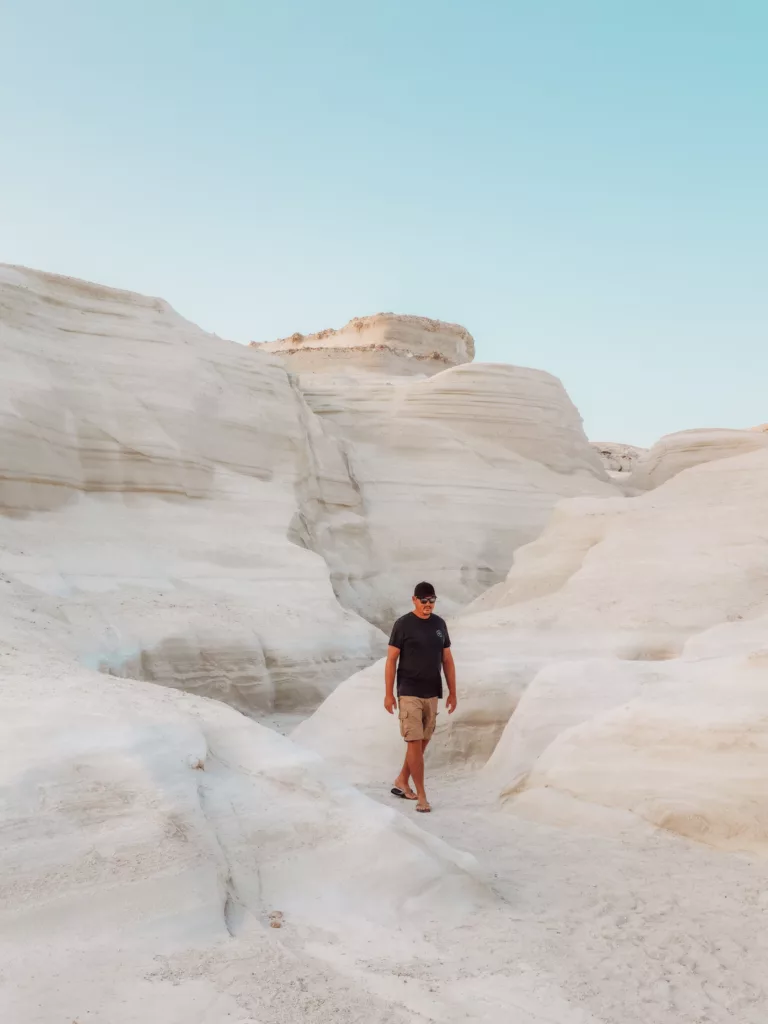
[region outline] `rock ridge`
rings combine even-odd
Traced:
[[[285,357],[290,367],[305,370],[326,369],[330,360],[355,369],[403,374],[427,374],[472,361],[475,354],[474,339],[467,329],[460,325],[420,316],[389,313],[379,313],[374,315],[354,318],[340,329],[326,329],[306,336],[298,332],[287,337],[269,342],[250,342],[251,348]]]

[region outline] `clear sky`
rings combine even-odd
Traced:
[[[768,418],[768,2],[756,0],[129,0],[0,0],[0,259],[162,296],[203,327],[245,342],[342,325],[353,316],[388,310],[461,322],[475,335],[479,359],[540,367],[559,375],[580,409],[590,437],[647,444],[663,433],[694,426],[750,426]]]

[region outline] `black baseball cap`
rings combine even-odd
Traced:
[[[416,584],[414,590],[414,594],[413,596],[419,599],[424,599],[430,597],[436,597],[435,589],[431,583],[423,581]]]

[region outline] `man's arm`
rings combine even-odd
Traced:
[[[443,669],[448,687],[448,696],[446,702],[446,708],[451,715],[455,710],[457,705],[456,676],[455,665],[450,648],[444,648],[442,658]]]
[[[394,693],[394,689],[397,663],[400,655],[400,648],[389,645],[388,648],[385,666],[385,694],[384,707],[391,715],[396,710],[397,704]]]

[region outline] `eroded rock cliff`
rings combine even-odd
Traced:
[[[309,335],[295,334],[273,342],[251,343],[253,348],[285,357],[291,370],[322,372],[332,366],[334,370],[343,367],[397,374],[429,374],[473,360],[475,352],[473,338],[463,326],[423,317],[381,313],[371,316],[354,318],[342,329],[328,329]]]
[[[561,496],[612,492],[582,433],[580,418],[557,380],[537,371],[467,364],[475,349],[465,329],[417,317],[372,317],[322,339],[325,372],[302,372],[280,342],[281,357],[214,337],[185,320],[161,300],[22,268],[0,269],[2,376],[0,380],[0,568],[26,587],[56,600],[69,625],[67,642],[82,664],[215,696],[251,713],[315,706],[338,683],[382,653],[390,620],[406,604],[415,579],[431,576],[441,589],[446,609],[458,609],[506,574],[515,548],[536,536]],[[384,374],[358,362],[360,338],[369,354],[395,359],[397,373]]]

